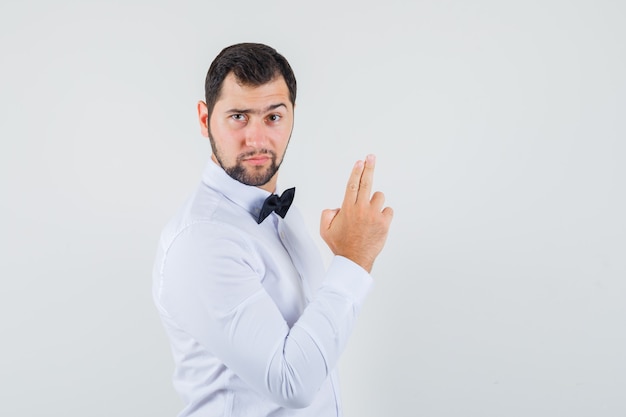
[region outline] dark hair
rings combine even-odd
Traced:
[[[220,95],[223,82],[228,74],[232,71],[238,82],[248,86],[259,86],[272,81],[279,76],[283,77],[289,90],[291,103],[295,106],[296,92],[297,88],[295,76],[287,60],[274,49],[264,44],[252,43],[240,43],[224,48],[213,61],[208,71],[205,82],[205,95],[209,118]]]

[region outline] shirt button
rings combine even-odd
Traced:
[[[280,237],[283,241],[285,238],[285,233],[281,231],[280,233]]]

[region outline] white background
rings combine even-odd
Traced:
[[[171,385],[172,362],[167,341],[151,299],[151,268],[161,227],[197,183],[211,148],[200,135],[195,113],[209,63],[224,46],[243,41],[264,42],[276,48],[290,60],[299,82],[296,124],[280,183],[299,187],[297,202],[316,237],[320,210],[338,206],[353,162],[371,152],[378,155],[376,184],[396,213],[388,243],[372,272],[376,283],[340,364],[346,417],[393,416],[626,416],[626,144],[626,3],[619,0],[571,1],[397,1],[359,2],[69,1],[43,2],[3,0],[0,4],[0,272],[0,416],[174,416],[181,407]]]

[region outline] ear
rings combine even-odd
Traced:
[[[201,133],[205,137],[209,138],[209,122],[208,109],[206,103],[203,101],[199,101],[197,104],[197,110]]]

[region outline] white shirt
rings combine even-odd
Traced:
[[[160,239],[153,277],[153,297],[169,337],[175,362],[174,385],[186,405],[179,416],[342,416],[335,367],[357,318],[357,313],[372,283],[370,274],[347,258],[336,256],[325,272],[321,257],[296,207],[292,206],[284,219],[273,213],[260,224],[254,220],[269,193],[259,188],[245,185],[231,178],[214,161],[209,161],[198,189],[165,228]]]

